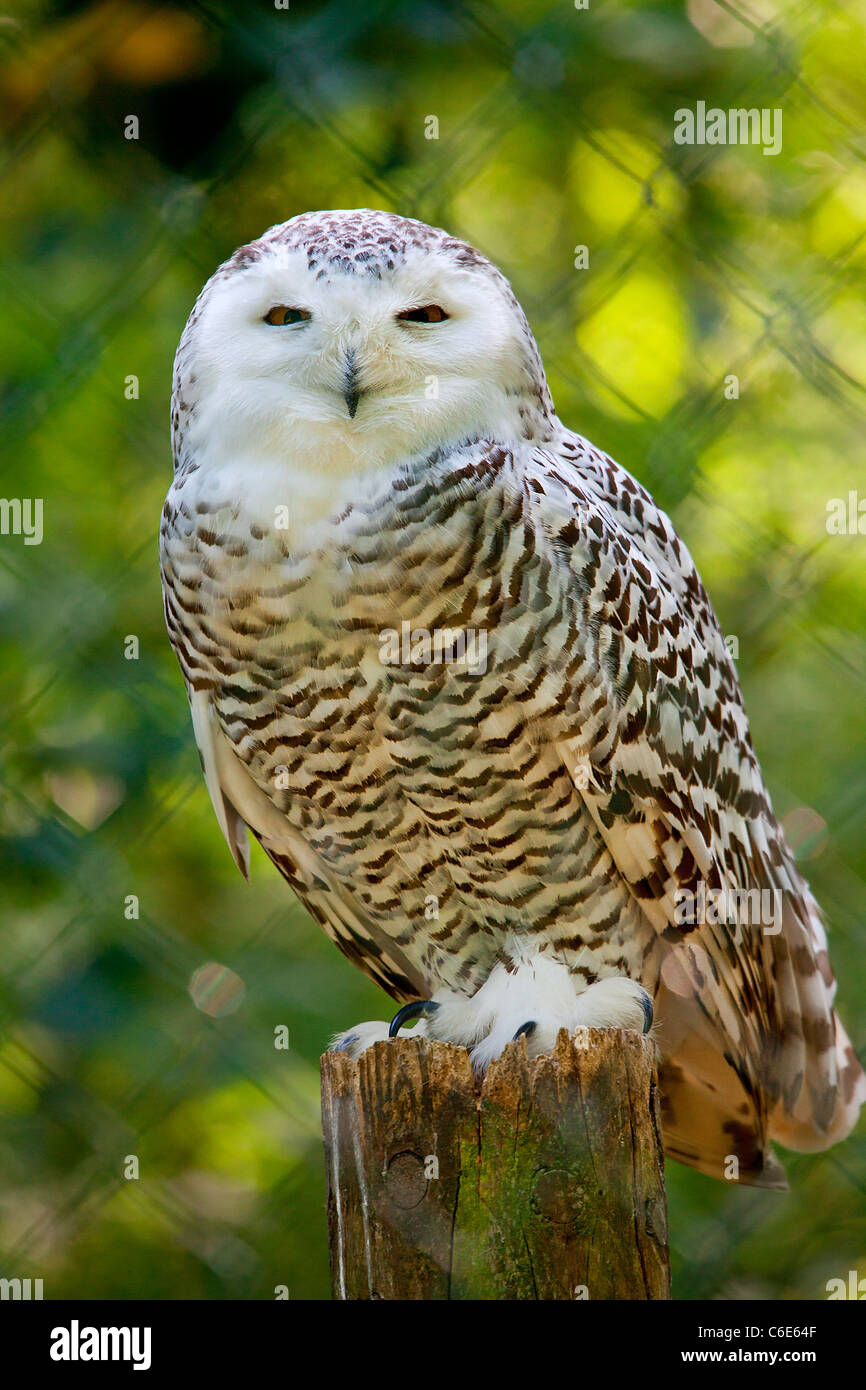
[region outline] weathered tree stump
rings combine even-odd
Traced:
[[[356,1060],[332,1051],[322,1057],[322,1096],[332,1288],[337,1299],[665,1299],[671,1297],[666,1207],[654,1047],[648,1039],[629,1031],[579,1029],[572,1039],[563,1029],[552,1053],[529,1061],[524,1038],[508,1047],[478,1084],[464,1048],[412,1038],[377,1044]]]

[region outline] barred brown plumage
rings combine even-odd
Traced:
[[[644,989],[654,999],[667,1152],[709,1173],[774,1186],[783,1181],[767,1138],[798,1148],[826,1147],[851,1129],[866,1083],[832,1006],[834,987],[819,910],[796,867],[763,785],[733,665],[705,590],[673,525],[631,475],[558,421],[529,324],[503,276],[474,249],[436,229],[382,212],[306,213],[235,253],[204,287],[177,351],[173,416],[175,476],[163,513],[161,553],[167,624],[189,691],[196,737],[218,819],[239,866],[247,871],[247,826],[339,948],[397,999],[433,997],[439,1008],[420,1027],[468,1045],[483,1066],[523,1021],[535,1024],[528,1045],[542,1050],[562,1023],[641,1023]],[[383,660],[382,633],[484,633],[484,669],[453,662],[410,636],[407,660]],[[383,1035],[385,1025],[365,1025],[343,1039],[354,1050]],[[441,318],[406,319],[415,305],[441,307]],[[764,892],[775,907],[770,923],[752,910]]]

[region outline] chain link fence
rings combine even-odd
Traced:
[[[756,743],[778,811],[829,920],[841,1011],[862,1057],[866,1035],[866,473],[862,461],[864,374],[864,13],[829,0],[661,3],[339,3],[147,5],[134,0],[24,5],[1,20],[3,317],[0,326],[4,454],[0,583],[5,713],[2,758],[3,936],[0,981],[0,1274],[43,1279],[44,1297],[326,1298],[328,1290],[317,1058],[331,1032],[383,1012],[383,997],[332,948],[260,855],[250,888],[238,878],[212,817],[161,612],[155,530],[170,476],[167,423],[172,352],[198,288],[233,247],[306,208],[376,206],[423,218],[478,243],[508,274],[537,334],[560,416],[631,469],[670,512],[703,572],[739,667]],[[789,1157],[790,1195],[727,1188],[672,1164],[667,1171],[676,1297],[826,1298],[827,1280],[866,1270],[866,1139],[859,1135],[825,1155]],[[715,112],[757,111],[730,144]]]

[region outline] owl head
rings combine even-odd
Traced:
[[[239,249],[207,282],[190,316],[175,361],[173,428],[176,464],[194,455],[199,466],[209,459],[284,458],[327,472],[347,473],[395,463],[449,443],[481,437],[549,439],[553,411],[540,357],[524,314],[503,274],[470,245],[423,223],[379,211],[353,210],[306,213],[270,229],[261,238]]]

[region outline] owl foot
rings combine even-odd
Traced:
[[[537,956],[510,967],[499,965],[471,999],[440,989],[431,1001],[440,1004],[436,1013],[427,1019],[426,1036],[461,1043],[469,1048],[474,1069],[483,1072],[511,1041],[524,1036],[530,1058],[552,1050],[562,1027],[573,1033],[577,1027],[624,1028],[646,1033],[652,1025],[652,1000],[642,985],[625,977],[608,977],[581,988],[580,982],[564,965],[546,956]]]
[[[605,978],[580,988],[578,979],[563,964],[546,956],[539,955],[508,966],[498,964],[482,987],[471,998],[443,988],[429,1001],[414,1001],[400,1009],[389,1024],[382,1021],[361,1024],[334,1039],[331,1047],[355,1057],[374,1043],[398,1036],[426,1037],[468,1047],[474,1069],[483,1072],[511,1041],[524,1037],[531,1058],[552,1050],[562,1027],[573,1033],[577,1027],[626,1028],[647,1034],[654,1018],[651,996],[641,984],[623,976]],[[418,1019],[411,1034],[405,1030],[406,1023]]]
[[[356,1057],[376,1042],[389,1040],[389,1024],[385,1021],[372,1021],[359,1024],[343,1033],[335,1034],[330,1043],[328,1050],[347,1053],[349,1056]]]
[[[355,1058],[376,1042],[389,1040],[397,1036],[423,1037],[428,1035],[425,1020],[435,1014],[439,1006],[434,1001],[411,1001],[396,1012],[390,1023],[383,1021],[373,1021],[360,1024],[334,1037],[330,1045],[330,1050],[344,1052]],[[417,1019],[419,1020],[410,1033],[406,1030],[405,1025]]]
[[[431,999],[427,1001],[413,1001],[403,1006],[394,1016],[389,1026],[389,1038],[393,1038],[399,1034],[401,1028],[408,1022],[417,1018],[423,1019],[432,1017],[438,1010],[439,1005]],[[416,1028],[416,1035],[421,1036]]]
[[[611,980],[605,980],[588,987],[581,999],[584,1004],[590,1004],[590,1014],[598,1013],[598,1018],[583,1018],[577,1026],[590,1027],[626,1027],[635,1029],[637,1023],[641,1023],[640,1031],[644,1034],[648,1033],[653,1023],[653,1003],[650,995],[642,986],[624,978],[618,977]],[[536,1020],[523,1022],[514,1035],[513,1041],[517,1041],[521,1036],[533,1037],[538,1027]],[[616,990],[606,990],[603,1002],[597,995],[588,1001],[584,996],[602,985],[616,985]],[[625,1005],[622,1021],[615,1023],[608,1021],[612,1003],[616,1012]],[[642,1013],[642,1022],[635,1011],[639,1005]],[[623,985],[631,986],[631,989],[622,990]],[[601,1010],[596,1009],[601,1002]]]

